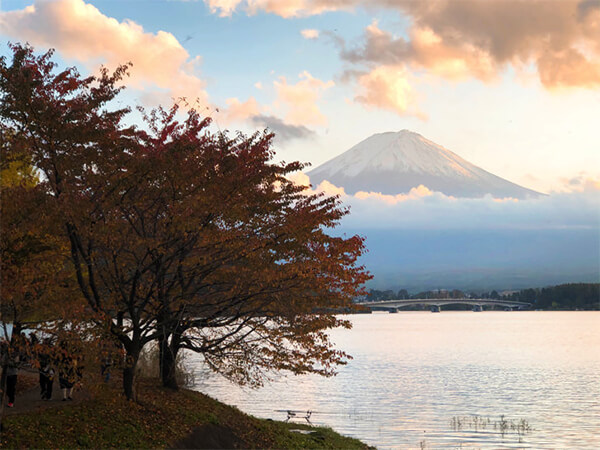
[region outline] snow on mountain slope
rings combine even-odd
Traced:
[[[537,197],[541,194],[510,182],[475,166],[449,150],[409,130],[376,134],[364,140],[344,153],[308,172],[311,182],[315,186],[324,180],[344,188],[347,193],[353,194],[359,191],[369,191],[392,195],[409,192],[411,188],[422,184],[432,190],[456,197],[482,197],[488,194],[498,198],[511,197],[516,198]]]

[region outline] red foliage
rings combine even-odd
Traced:
[[[259,383],[266,371],[285,369],[296,373],[315,372],[328,376],[348,356],[332,348],[326,334],[327,328],[350,325],[331,314],[315,314],[315,309],[348,306],[370,275],[356,263],[364,248],[362,237],[335,237],[329,232],[347,212],[337,197],[310,195],[286,177],[304,166],[300,163],[275,163],[271,134],[265,132],[247,136],[208,132],[209,120],[190,109],[181,121],[179,108],[158,109],[144,115],[148,131],[121,125],[128,108],[111,111],[107,107],[120,90],[116,85],[126,73],[125,65],[111,75],[105,70],[97,77],[81,78],[74,68],[55,74],[50,52],[36,57],[31,47],[14,45],[12,66],[0,59],[1,125],[18,136],[12,147],[21,149],[42,175],[40,186],[47,198],[44,208],[59,220],[81,293],[98,324],[102,324],[121,341],[134,367],[143,345],[159,339],[165,377],[169,377],[178,349],[187,348],[203,353],[211,367],[240,382]],[[124,375],[126,394],[133,397],[133,367],[128,367]]]

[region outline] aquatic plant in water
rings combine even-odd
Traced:
[[[533,430],[529,423],[526,419],[507,419],[504,415],[500,415],[499,420],[493,420],[488,417],[484,417],[476,415],[469,416],[454,416],[450,421],[450,427],[455,431],[473,431],[478,432],[481,430],[493,429],[501,434],[502,440],[508,434],[517,434],[520,443],[524,435],[528,434]]]

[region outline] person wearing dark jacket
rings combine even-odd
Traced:
[[[40,378],[41,396],[42,400],[51,400],[53,384],[55,373],[52,367],[48,357],[48,359],[40,361],[40,367],[39,372]]]
[[[14,357],[9,359],[7,368],[6,387],[7,394],[8,400],[7,406],[10,408],[14,407],[15,398],[18,372],[18,357]]]

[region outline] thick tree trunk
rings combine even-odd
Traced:
[[[135,389],[135,379],[137,363],[140,355],[141,349],[139,342],[139,340],[134,337],[133,341],[125,345],[126,357],[125,365],[123,371],[123,390],[127,400],[137,400]]]
[[[124,394],[128,400],[136,400],[134,385],[135,375],[135,367],[130,367],[126,366],[123,370],[123,386]]]
[[[178,389],[178,385],[176,375],[176,354],[173,353],[169,347],[163,354],[163,358],[161,366],[161,377],[164,388],[165,387],[176,390]]]

